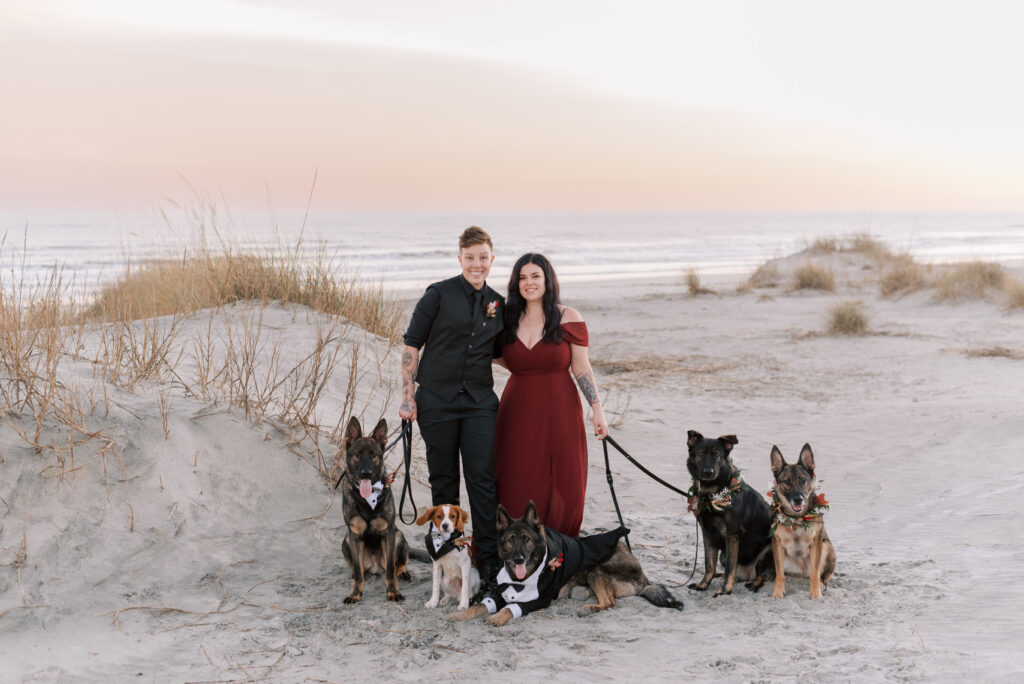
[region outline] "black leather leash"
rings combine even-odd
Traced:
[[[399,518],[405,525],[411,525],[415,522],[417,509],[413,499],[411,483],[412,439],[412,421],[403,418],[401,428],[401,438],[403,442],[405,470],[404,482],[399,507]],[[403,512],[406,493],[408,493],[409,500],[412,507],[412,517],[408,522],[404,518]]]
[[[602,439],[606,469],[606,477],[620,525],[625,527],[625,525],[617,499],[614,488],[612,472],[610,466],[608,447],[609,443],[629,461],[652,479],[669,489],[681,495],[685,505],[690,492],[682,490],[660,478],[636,460],[617,443],[609,434]],[[684,584],[688,584],[695,574],[699,544],[699,523],[698,526],[695,547],[695,557],[691,574]],[[627,534],[626,536],[627,547],[632,551]],[[688,510],[684,506],[684,511]]]

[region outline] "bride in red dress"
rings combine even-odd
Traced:
[[[594,433],[602,440],[609,432],[597,392],[593,372],[587,356],[588,336],[586,325],[577,310],[560,305],[557,277],[549,261],[542,254],[528,253],[519,258],[511,272],[505,312],[505,337],[501,362],[511,373],[500,400],[495,433],[495,467],[499,500],[513,517],[522,517],[529,500],[533,501],[544,525],[571,536],[578,536],[582,522],[587,476],[588,452],[581,404],[573,378],[592,410]]]

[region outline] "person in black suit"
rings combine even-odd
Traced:
[[[459,238],[460,275],[430,285],[416,305],[404,338],[402,362],[402,401],[399,412],[403,419],[416,420],[425,443],[433,505],[460,502],[459,452],[470,503],[474,547],[479,551],[484,589],[494,588],[499,565],[495,526],[497,499],[493,457],[494,428],[499,401],[493,390],[492,359],[501,356],[499,334],[503,327],[504,298],[485,284],[494,258],[491,237],[476,226],[466,229]]]

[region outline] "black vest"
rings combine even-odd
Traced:
[[[498,334],[503,328],[504,299],[486,284],[482,289],[482,302],[483,314],[474,326],[471,308],[472,295],[467,295],[461,275],[430,285],[440,292],[440,306],[431,326],[419,364],[416,381],[424,388],[448,401],[453,400],[461,389],[465,389],[475,401],[483,401],[492,392],[493,380],[491,365],[494,347]],[[494,316],[487,316],[489,307]]]

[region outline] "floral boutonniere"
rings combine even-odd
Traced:
[[[498,303],[497,299],[489,303],[486,308],[486,314],[487,318],[495,318],[497,313]]]
[[[548,567],[553,570],[563,565],[564,561],[564,554],[559,552],[559,555],[548,562]]]

